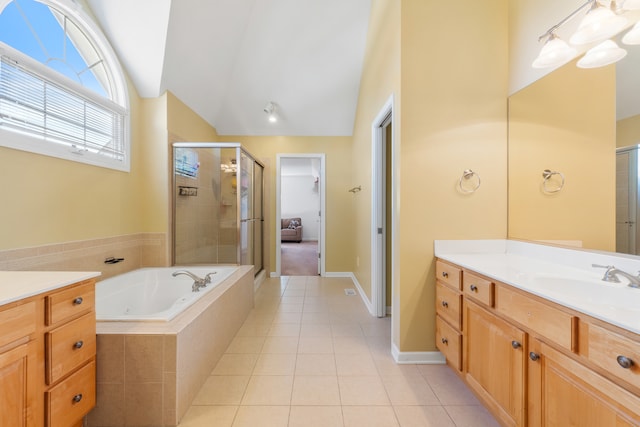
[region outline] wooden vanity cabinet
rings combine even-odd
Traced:
[[[461,290],[462,282],[462,271],[459,267],[440,261],[436,261],[436,274],[437,278],[436,287],[436,346],[445,356],[450,366],[460,372],[462,368],[462,294]]]
[[[0,306],[0,427],[70,427],[82,425],[82,419],[95,404],[95,341],[94,280],[88,280],[52,291]]]

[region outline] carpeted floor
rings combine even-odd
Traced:
[[[309,276],[318,275],[318,252],[317,254],[318,245],[318,241],[304,241],[300,243],[284,242],[281,243],[281,275],[286,276]]]

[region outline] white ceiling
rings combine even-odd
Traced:
[[[87,0],[141,97],[156,97],[169,90],[216,128],[220,135],[278,135],[343,136],[352,134],[366,41],[371,0]],[[276,104],[279,120],[276,124],[269,123],[263,109],[270,100]]]

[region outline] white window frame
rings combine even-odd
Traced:
[[[29,133],[6,129],[0,129],[0,146],[87,164],[126,172],[130,172],[130,115],[129,100],[126,82],[122,68],[111,46],[97,25],[82,8],[79,4],[72,0],[36,0],[46,5],[50,5],[67,15],[85,34],[88,39],[92,42],[104,60],[110,80],[112,92],[112,99],[105,98],[57,73],[53,70],[13,48],[0,43],[0,55],[9,57],[23,67],[55,83],[71,92],[77,93],[89,100],[123,115],[123,132],[124,156],[123,161],[80,150],[75,150],[64,144],[47,141],[46,137]],[[0,13],[1,13],[12,0],[0,0]]]

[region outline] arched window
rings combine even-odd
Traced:
[[[74,0],[0,0],[0,145],[13,148],[125,171],[129,171],[129,146],[128,127],[129,105],[126,82],[122,70],[112,49],[99,28]]]

